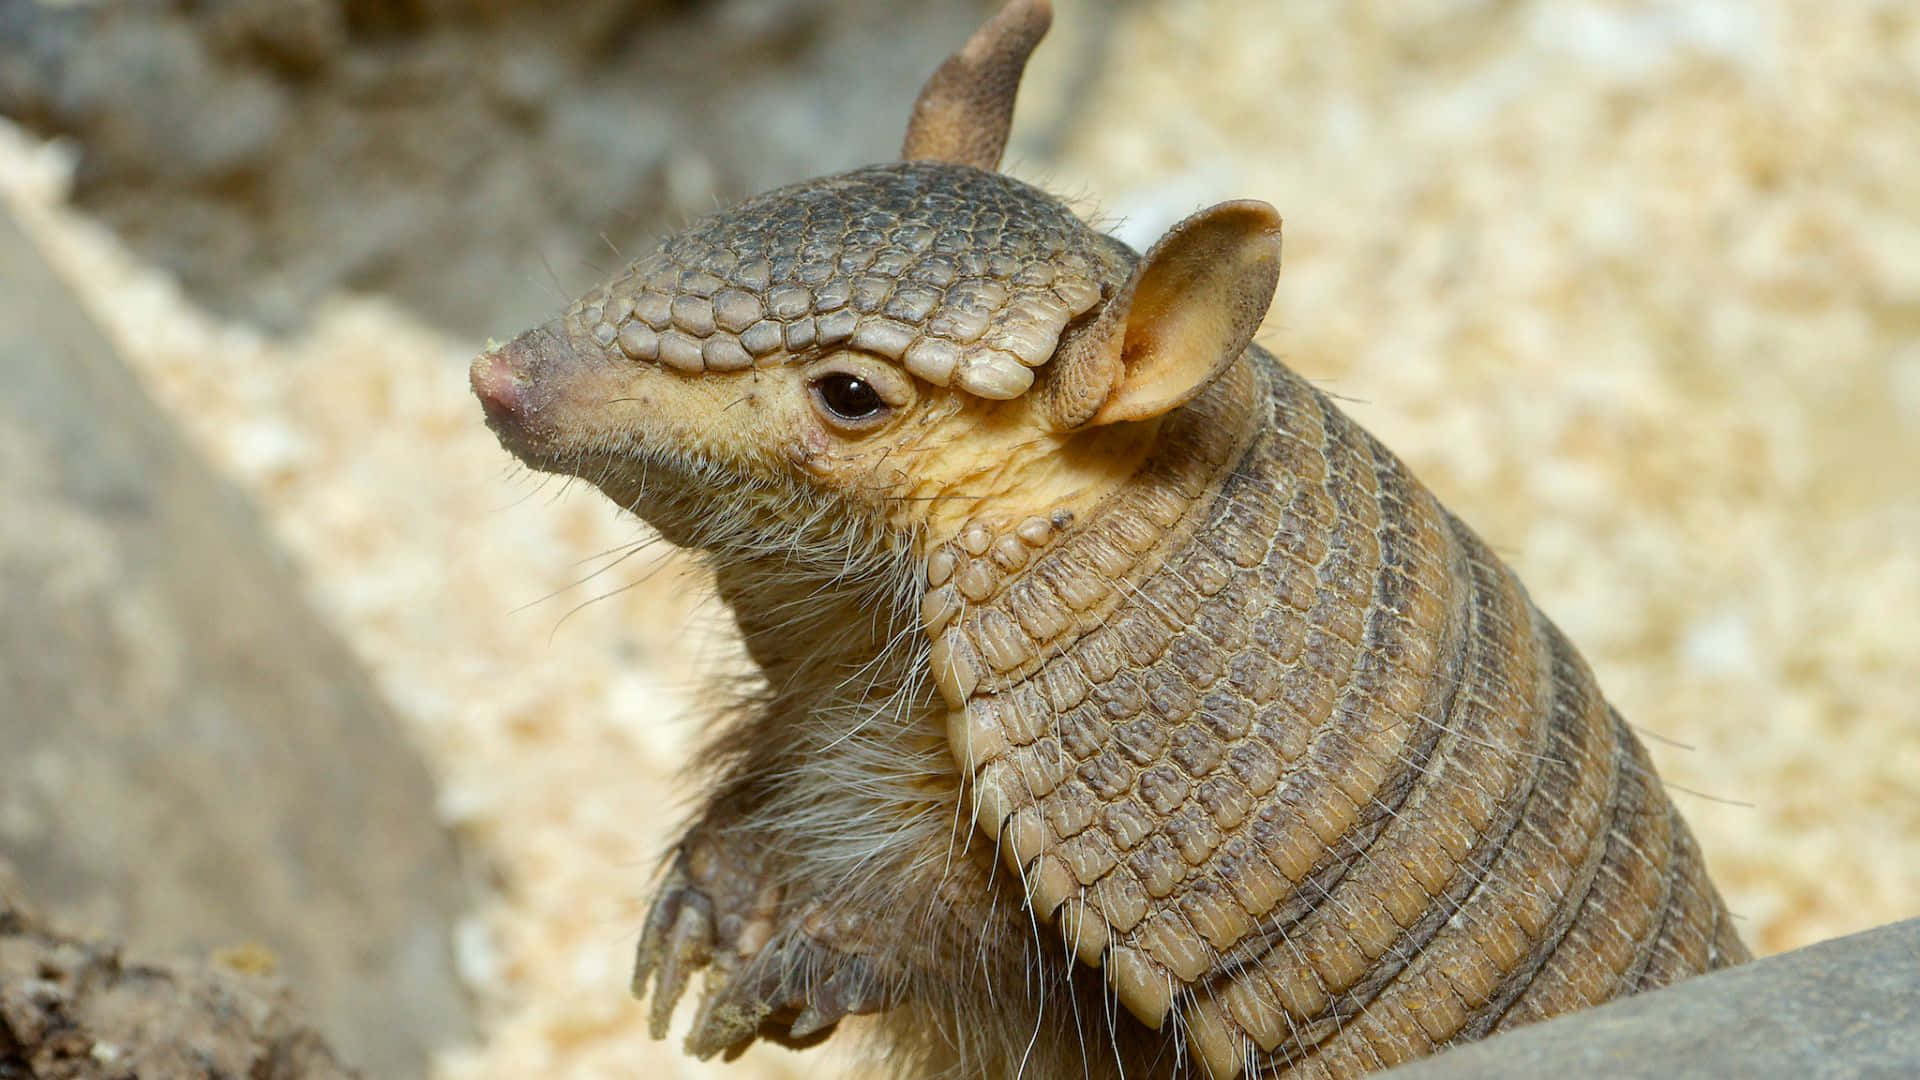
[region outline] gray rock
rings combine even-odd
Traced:
[[[127,960],[110,944],[73,938],[48,927],[18,893],[4,859],[0,861],[0,1077],[46,1080],[125,1080],[131,1078],[247,1077],[251,1080],[352,1080],[356,1075],[335,1058],[322,1036],[299,1018],[286,985],[278,979],[217,964],[150,964]]]
[[[1908,1078],[1920,1076],[1920,919],[1913,919],[1786,953],[1476,1043],[1382,1074],[1395,1080],[1478,1080],[1485,1078],[1661,1078],[1682,1077]]]
[[[467,1032],[466,1004],[451,965],[451,926],[464,897],[453,847],[435,819],[430,778],[346,649],[306,606],[289,569],[247,504],[192,454],[10,218],[0,213],[0,564],[0,855],[12,860],[33,894],[74,928],[119,938],[141,954],[155,957],[253,943],[266,947],[343,1054],[381,1076],[418,1075],[431,1048]]]

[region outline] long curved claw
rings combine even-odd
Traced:
[[[810,1001],[794,1020],[787,1033],[788,1039],[796,1041],[812,1039],[830,1032],[846,1016],[876,1011],[885,1006],[873,972],[865,959],[856,955],[845,957],[831,976],[815,991]]]
[[[823,1010],[817,1005],[809,1005],[798,1016],[787,1031],[787,1037],[797,1042],[827,1035],[837,1026],[840,1017],[834,1016],[830,1010]]]
[[[682,868],[675,867],[652,908],[638,948],[631,989],[636,998],[646,998],[648,979],[657,972],[650,1004],[649,1029],[654,1039],[666,1038],[676,1004],[684,994],[691,974],[712,962],[714,953],[714,925],[709,898],[692,886]]]
[[[692,1057],[705,1059],[717,1054],[725,1054],[729,1060],[753,1041],[762,1031],[764,1022],[773,1011],[779,979],[779,970],[763,962],[755,962],[745,972],[718,969],[707,985],[725,984],[718,994],[710,990],[694,1020],[685,1045]]]

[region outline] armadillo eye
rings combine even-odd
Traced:
[[[815,398],[833,419],[849,424],[865,424],[881,417],[889,407],[876,388],[866,380],[854,375],[843,373],[828,373],[813,381],[812,388]]]

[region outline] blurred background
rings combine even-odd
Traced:
[[[258,941],[272,951],[341,1053],[382,1077],[720,1075],[645,1037],[626,979],[655,864],[690,795],[674,778],[700,730],[701,676],[729,665],[733,644],[694,572],[587,491],[517,469],[485,430],[464,378],[471,354],[544,318],[690,217],[757,190],[893,156],[917,85],[994,5],[876,0],[0,0],[0,364],[0,597],[0,852],[53,914],[160,953]],[[1920,13],[1902,0],[1288,0],[1058,0],[1055,27],[1028,74],[1006,164],[1141,248],[1190,210],[1227,197],[1261,197],[1286,217],[1286,269],[1261,342],[1334,395],[1511,561],[1643,734],[1756,952],[1774,952],[1920,913]],[[732,1077],[861,1070],[854,1050],[754,1051]]]

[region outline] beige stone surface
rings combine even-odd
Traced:
[[[1520,569],[1543,608],[1569,630],[1624,713],[1655,741],[1655,759],[1695,828],[1750,943],[1768,953],[1920,912],[1920,538],[1920,16],[1903,3],[1762,0],[1302,3],[1166,0],[1119,8],[1060,0],[1062,24],[1112,18],[1110,54],[1091,82],[1070,81],[1040,58],[1022,128],[1078,99],[1082,119],[1057,146],[1014,141],[1014,171],[1078,195],[1138,244],[1198,205],[1228,197],[1267,198],[1287,217],[1286,268],[1263,342],[1335,394]],[[57,257],[164,405],[258,498],[300,561],[316,601],[344,630],[425,749],[442,786],[441,812],[488,862],[494,899],[460,934],[465,975],[487,1007],[486,1041],[443,1058],[441,1077],[708,1075],[670,1045],[648,1043],[624,982],[655,859],[684,806],[674,771],[697,736],[700,674],[727,666],[731,646],[696,577],[584,489],[520,472],[492,442],[463,386],[473,342],[449,341],[376,299],[338,298],[302,338],[278,342],[210,317],[61,202],[63,155],[0,131],[0,192]],[[757,1050],[732,1076],[861,1072],[849,1059]]]

